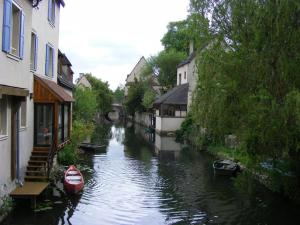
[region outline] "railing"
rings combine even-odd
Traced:
[[[57,151],[57,144],[56,142],[57,138],[55,138],[57,134],[56,132],[53,132],[53,135],[51,145],[48,153],[47,162],[47,168],[46,173],[47,171],[47,176],[49,179],[51,169],[53,164],[53,160],[55,155]]]

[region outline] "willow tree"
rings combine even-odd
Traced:
[[[198,84],[195,99],[192,110],[194,119],[201,126],[207,128],[215,142],[222,142],[225,135],[236,134],[242,146],[250,155],[275,158],[287,157],[300,161],[300,41],[300,5],[298,0],[283,1],[223,0],[219,1],[209,0],[190,0],[190,14],[210,21],[208,36],[209,44],[198,53]],[[198,35],[198,43],[202,42]]]

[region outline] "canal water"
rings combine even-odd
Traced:
[[[273,194],[245,174],[240,175],[235,178],[224,177],[214,175],[212,167],[213,158],[205,153],[197,153],[187,146],[183,147],[174,142],[173,138],[155,137],[148,137],[144,132],[144,128],[132,126],[128,127],[112,125],[98,127],[92,140],[108,146],[98,152],[82,154],[81,164],[87,164],[83,169],[85,180],[84,190],[80,195],[72,196],[66,195],[57,189],[39,198],[39,206],[37,211],[30,210],[26,202],[19,202],[16,208],[1,225],[48,225],[56,224],[91,225],[125,225],[129,224],[146,225],[179,224],[223,225],[227,224],[254,225],[279,225],[300,224],[300,207]],[[180,146],[182,151],[177,151]]]

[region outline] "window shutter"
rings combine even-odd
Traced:
[[[51,23],[52,19],[52,6],[53,8],[52,4],[52,0],[48,0],[48,19]]]
[[[54,2],[54,4],[52,4],[52,7],[54,7],[53,13],[53,17],[52,20],[54,26],[55,24],[55,18],[56,14],[55,11],[56,13],[55,7],[55,1],[51,1]]]
[[[34,70],[38,69],[37,68],[37,64],[38,50],[38,39],[37,35],[35,35],[34,44]]]
[[[11,26],[12,8],[12,0],[4,0],[4,10],[3,14],[4,14],[3,18],[3,22],[2,45],[2,50],[7,53],[11,52],[10,51],[11,39]]]
[[[46,53],[45,68],[45,74],[48,75],[49,75],[49,47],[46,43]]]
[[[54,58],[55,54],[54,48],[52,48],[52,77],[54,77],[54,62],[55,56]]]
[[[19,44],[19,56],[22,60],[24,56],[24,27],[25,17],[23,12],[21,12],[20,15],[20,29]]]

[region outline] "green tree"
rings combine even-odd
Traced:
[[[135,112],[141,112],[145,110],[144,106],[143,105],[143,99],[145,91],[143,83],[140,82],[135,79],[135,82],[129,87],[128,92],[127,98],[125,104],[126,109],[128,113],[132,116],[134,116]]]
[[[154,90],[153,90],[151,86],[149,86],[145,88],[144,94],[142,102],[142,105],[147,109],[153,108],[152,107],[154,100],[155,102],[156,94]]]
[[[91,74],[86,74],[86,77],[91,84],[92,88],[92,90],[96,93],[97,99],[97,109],[99,113],[104,114],[110,111],[111,110],[111,106],[113,99],[113,94],[111,90],[109,89],[109,85],[107,82],[103,82],[102,80],[95,77]]]
[[[190,0],[191,7],[190,12],[206,19],[210,18],[209,34],[207,40],[211,39],[209,46],[198,53],[198,83],[195,100],[193,106],[193,117],[197,124],[208,129],[216,142],[222,142],[224,135],[233,133],[237,135],[244,149],[253,157],[273,158],[275,159],[288,157],[292,160],[300,160],[300,128],[299,111],[300,81],[300,69],[299,65],[300,51],[299,39],[300,33],[298,20],[300,11],[300,6],[296,0],[286,1],[264,1],[226,0],[222,1],[204,0]]]
[[[164,49],[168,51],[172,49],[177,51],[178,52],[182,52],[186,54],[189,54],[189,42],[191,41],[191,37],[189,31],[189,27],[188,20],[181,20],[183,21],[170,22],[167,27],[168,30],[166,34],[165,33],[162,39],[161,40],[162,45],[163,43]]]
[[[96,95],[93,90],[87,88],[83,88],[77,87],[74,92],[75,103],[74,104],[74,119],[79,120],[88,121],[92,121],[94,117],[97,110],[97,102]]]
[[[173,87],[176,85],[177,75],[177,66],[186,58],[186,54],[181,52],[177,52],[176,50],[172,49],[167,51],[165,50],[161,51],[157,56],[153,56],[149,58],[148,63],[149,63],[147,68],[146,66],[146,69],[152,71],[157,77],[160,85],[165,88],[168,89]]]
[[[124,100],[124,95],[125,89],[123,85],[119,85],[115,91],[113,93],[113,102],[116,103],[122,104]]]

